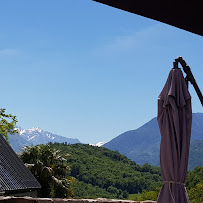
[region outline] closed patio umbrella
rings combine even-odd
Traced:
[[[166,83],[159,97],[158,104],[158,116],[157,118],[160,130],[161,136],[160,154],[160,158],[161,172],[163,180],[163,184],[159,195],[157,203],[189,203],[187,194],[184,183],[185,184],[187,172],[190,142],[191,130],[192,117],[191,102],[191,98],[184,78],[181,69],[175,68],[171,70]]]

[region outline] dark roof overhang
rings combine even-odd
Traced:
[[[136,14],[149,18],[168,24],[185,30],[203,36],[203,18],[202,5],[201,1],[196,1],[164,0],[166,1],[160,0],[152,0],[154,1],[148,0],[149,1],[143,0],[92,0],[98,2],[117,8]]]
[[[21,191],[29,189],[37,189],[42,187],[30,171],[24,164],[22,161],[13,150],[9,144],[0,133],[0,193],[4,192]]]

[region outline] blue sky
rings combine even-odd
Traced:
[[[1,108],[6,108],[8,113],[16,115],[18,119],[18,125],[24,128],[39,127],[43,129],[60,135],[78,139],[84,143],[96,143],[100,141],[108,141],[126,131],[137,128],[157,115],[157,98],[165,83],[175,57],[182,56],[190,66],[200,88],[203,92],[203,60],[203,37],[173,27],[159,22],[113,8],[88,0],[65,0],[55,1],[51,0],[35,1],[20,0],[18,1],[8,0],[1,2],[0,11],[0,59],[1,81]],[[190,87],[192,98],[193,112],[203,112],[203,109],[192,87]]]

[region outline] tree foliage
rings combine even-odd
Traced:
[[[148,191],[144,189],[142,192],[141,200],[152,200],[156,201],[157,200],[160,189],[161,188],[156,188],[156,190],[154,191]]]
[[[96,147],[88,145],[80,144],[69,145],[56,143],[54,144],[50,143],[49,145],[53,148],[60,150],[61,154],[70,154],[66,157],[67,161],[71,168],[71,176],[75,177],[79,181],[83,181],[84,183],[93,185],[105,190],[110,193],[117,198],[127,198],[129,193],[135,193],[142,192],[143,189],[152,190],[160,186],[161,184],[161,180],[160,171],[159,167],[152,167],[151,165],[147,164],[140,166],[126,157],[115,151],[112,151],[102,147]]]
[[[52,148],[51,149],[49,145],[37,145],[39,146],[32,147],[28,147],[28,146],[24,148],[21,155],[20,156],[23,161],[25,164],[30,170],[42,186],[40,193],[41,198],[42,197],[72,197],[73,195],[73,190],[71,185],[74,180],[70,175],[70,169],[65,159],[61,156],[59,151]]]
[[[196,187],[190,189],[189,191],[188,189],[188,195],[190,200],[192,200],[189,202],[195,203],[199,203],[203,202],[203,181],[199,183],[195,186]]]
[[[187,174],[187,179],[186,186],[189,190],[190,189],[196,186],[198,183],[203,182],[203,166],[199,166],[197,167],[193,170],[189,171],[188,176]]]
[[[203,202],[203,166],[199,166],[194,169],[195,170],[189,171],[189,172],[187,176],[187,180],[186,185],[188,191],[188,195],[191,202],[198,203]]]
[[[187,177],[186,187],[187,189],[189,198],[191,203],[198,203],[203,202],[203,166],[199,167],[197,167],[193,170],[188,172]],[[161,188],[155,188],[157,189],[148,191],[144,189],[140,195],[141,196],[135,196],[134,200],[140,200],[138,201],[145,200],[157,200],[160,189]]]
[[[66,143],[58,144],[60,143],[50,143],[46,146],[41,145],[34,147],[26,147],[22,153],[21,157],[39,181],[43,187],[41,194],[45,197],[63,197],[84,198],[112,198],[127,199],[130,194],[136,194],[134,200],[142,201],[145,200],[155,200],[156,202],[162,184],[160,170],[160,168],[145,164],[141,166],[130,160],[126,157],[115,151],[112,151],[102,147],[96,147],[88,145],[79,144],[69,145]],[[193,203],[198,203],[202,201],[203,181],[203,166],[201,167],[196,167],[193,171],[189,171],[186,184],[190,201]]]
[[[98,198],[100,197],[104,198],[113,199],[117,197],[112,193],[109,192],[104,189],[97,187],[99,186],[94,186],[90,184],[85,183],[82,181],[80,181],[76,180],[73,184],[74,196],[72,197],[77,198],[94,198]]]
[[[11,134],[18,133],[18,131],[14,129],[17,122],[17,120],[16,116],[14,116],[10,114],[6,114],[6,109],[1,108],[0,111],[0,133],[7,141],[8,139],[8,134]]]

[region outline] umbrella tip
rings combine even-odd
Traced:
[[[173,62],[173,69],[178,69],[178,61],[174,61],[176,62]]]

